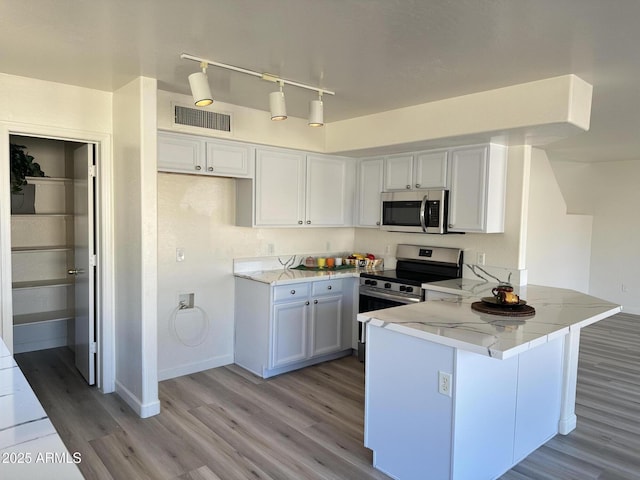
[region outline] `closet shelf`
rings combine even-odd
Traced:
[[[14,315],[13,320],[14,325],[21,325],[35,323],[55,321],[74,319],[75,314],[72,310],[60,310],[58,311],[51,311],[28,314]]]
[[[20,247],[14,247],[11,249],[12,253],[21,253],[44,252],[69,251],[73,249],[73,247],[68,245],[60,246],[52,245],[54,246],[42,246]]]
[[[61,183],[65,184],[72,183],[73,179],[65,177],[31,177],[27,176],[26,179],[27,183],[34,184],[42,184]]]
[[[34,214],[12,214],[11,217],[12,219],[19,218],[50,217],[73,217],[73,214],[65,213],[36,213]]]
[[[41,280],[36,281],[14,282],[12,285],[13,290],[18,290],[38,288],[47,287],[64,287],[73,285],[74,281],[72,279],[64,278],[63,279]]]

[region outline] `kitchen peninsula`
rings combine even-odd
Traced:
[[[498,477],[558,433],[567,434],[576,427],[575,396],[580,329],[622,311],[620,306],[571,290],[529,285],[520,289],[520,297],[535,308],[535,316],[520,318],[482,314],[471,309],[471,304],[481,299],[467,289],[459,279],[424,286],[451,296],[421,303],[358,314],[358,320],[366,324],[365,445],[374,451],[373,466],[396,478],[404,480],[423,478],[446,479],[492,479]]]

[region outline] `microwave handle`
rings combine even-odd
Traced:
[[[430,208],[428,204],[428,195],[425,195],[421,203],[420,214],[420,223],[423,231],[425,232],[427,231],[426,218],[430,217],[429,213],[428,208]]]

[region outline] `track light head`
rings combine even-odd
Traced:
[[[310,101],[309,115],[308,125],[312,127],[320,127],[324,125],[323,113],[323,109],[322,92],[319,92],[319,99]]]
[[[283,120],[287,119],[286,106],[285,99],[283,91],[283,85],[281,81],[279,91],[271,92],[269,95],[270,110],[271,114],[271,119],[275,121]]]
[[[204,61],[201,65],[202,67],[202,71],[191,74],[188,78],[195,105],[201,107],[207,106],[213,103],[213,99],[209,85],[206,71],[207,65]]]

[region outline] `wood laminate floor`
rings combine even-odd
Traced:
[[[389,479],[371,467],[372,455],[363,445],[364,374],[362,365],[353,356],[283,375],[264,381],[235,366],[223,367],[162,382],[159,388],[162,410],[159,416],[141,420],[114,394],[104,395],[86,385],[75,369],[70,350],[62,348],[16,355],[16,359],[69,450],[82,453],[81,471],[87,479],[172,479],[195,480],[276,479]],[[556,479],[640,479],[640,316],[617,315],[583,330],[579,367],[577,400],[578,428],[567,436],[558,435],[504,475],[501,480]],[[426,471],[425,480],[433,480]]]

